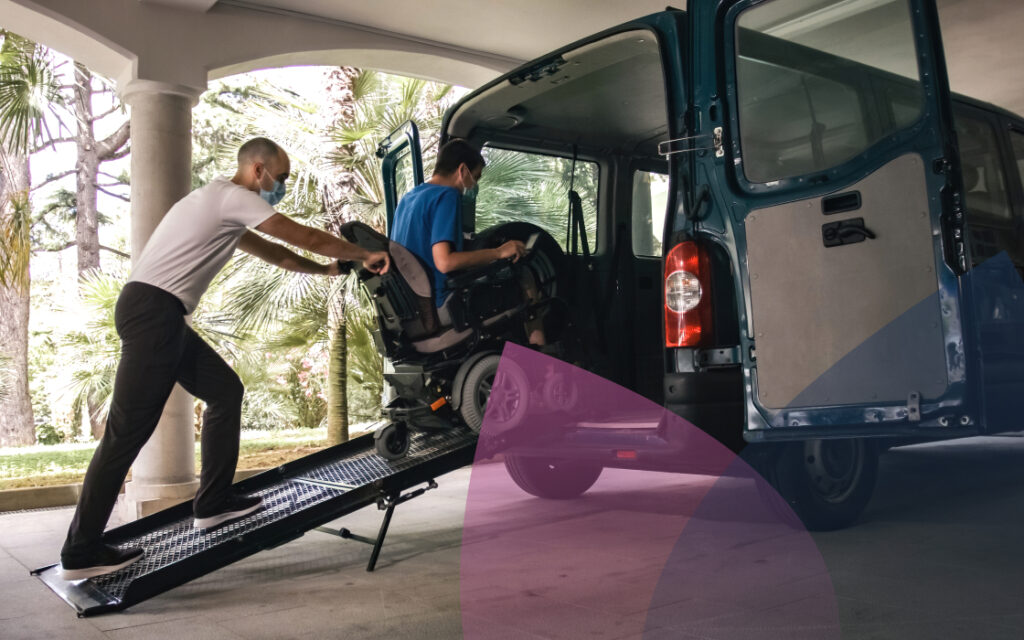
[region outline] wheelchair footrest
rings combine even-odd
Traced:
[[[441,415],[429,405],[419,405],[411,407],[389,407],[384,410],[391,421],[404,422],[409,427],[415,429],[446,429],[453,426],[452,421]]]

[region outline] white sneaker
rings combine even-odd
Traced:
[[[263,499],[258,496],[242,496],[231,494],[213,513],[195,513],[194,526],[198,529],[208,529],[246,516],[263,508]]]

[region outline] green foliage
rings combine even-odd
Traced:
[[[91,459],[95,448],[95,443],[66,443],[55,446],[37,446],[0,449],[0,490],[19,487],[47,485],[80,482]],[[306,447],[318,447],[323,445],[324,430],[296,429],[278,429],[258,434],[244,434],[240,446],[240,468],[251,468],[245,459],[269,452]],[[197,442],[195,449],[196,469],[200,468],[200,448]]]
[[[64,188],[57,188],[50,196],[49,200],[38,211],[33,217],[30,233],[32,245],[47,251],[59,250],[68,244],[75,236],[75,218],[77,214],[77,207],[76,194],[71,190]],[[110,223],[108,219],[98,221],[102,224]]]
[[[347,368],[350,420],[355,422],[376,420],[380,415],[380,403],[383,390],[383,363],[372,337],[372,332],[378,327],[372,304],[365,291],[355,286],[356,290],[353,296],[358,302],[348,307],[346,328],[348,351],[348,364]]]
[[[87,319],[81,327],[64,334],[61,346],[63,352],[67,354],[71,375],[69,392],[73,395],[72,407],[77,409],[90,404],[100,408],[104,421],[108,411],[120,352],[120,341],[115,328],[114,316],[117,299],[126,279],[124,274],[107,274],[100,272],[90,272],[80,279],[80,292],[82,303]]]
[[[0,141],[11,153],[23,155],[29,152],[33,143],[49,137],[45,117],[47,113],[55,113],[63,102],[52,56],[48,50],[28,40],[6,31],[0,31],[0,134]]]
[[[326,353],[318,358],[305,357],[297,362],[292,362],[285,380],[288,385],[288,392],[292,413],[297,419],[294,427],[317,428],[325,425],[327,413],[325,379],[327,366]]]
[[[427,175],[431,174],[440,132],[441,119],[453,96],[452,87],[428,82],[419,79],[388,76],[375,71],[363,70],[353,80],[353,94],[355,99],[354,118],[341,123],[328,134],[331,149],[326,156],[327,164],[335,169],[348,173],[352,183],[352,189],[336,196],[334,205],[344,210],[348,219],[359,219],[381,230],[385,227],[384,192],[379,160],[376,156],[376,147],[383,138],[409,120],[416,122],[421,136],[421,146],[424,152],[424,168]]]
[[[284,145],[292,159],[292,177],[281,211],[306,224],[334,230],[343,221],[359,218],[383,228],[383,190],[375,146],[386,133],[409,118],[420,124],[429,173],[442,115],[452,98],[451,88],[419,80],[395,78],[370,71],[352,77],[352,106],[329,127],[324,116],[325,98],[322,93],[300,95],[250,74],[214,84],[194,112],[193,183],[197,188],[215,176],[234,173],[236,148],[251,136],[266,135]],[[354,278],[328,278],[290,273],[240,254],[217,278],[193,318],[193,328],[229,361],[244,383],[243,427],[271,431],[285,426],[307,429],[322,426],[326,415],[328,308],[343,309],[347,344],[348,409],[353,422],[379,417],[383,366],[370,334],[377,324],[370,305]],[[38,279],[33,303],[47,311],[44,325],[35,315],[29,366],[39,442],[72,442],[90,434],[80,432],[82,408],[90,404],[107,411],[121,345],[114,326],[114,310],[126,273],[109,271],[91,274],[80,282],[80,300],[66,302],[57,284]],[[3,233],[5,248],[21,241],[27,261],[31,246],[48,250],[60,248],[74,239],[75,198],[71,190],[57,190],[30,216],[27,198]],[[9,264],[0,266],[0,274],[18,272]],[[52,467],[63,474],[64,462],[57,460]],[[0,362],[0,394],[4,381]],[[0,260],[11,261],[6,251]]]
[[[77,197],[74,191],[62,187],[54,190],[44,204],[33,214],[30,231],[31,245],[35,250],[58,251],[66,247],[76,238]],[[113,220],[101,212],[97,212],[97,221],[100,226],[112,224]]]
[[[42,478],[49,476],[68,476],[83,475],[93,454],[94,446],[70,445],[63,445],[59,447],[30,447],[19,450],[6,449],[0,452],[0,488],[4,488],[7,483],[17,479]],[[56,444],[56,443],[41,443],[39,444]]]
[[[31,205],[27,192],[7,194],[7,215],[0,216],[0,246],[4,247],[0,255],[0,286],[9,287],[25,290],[29,287],[29,265],[31,257]],[[4,203],[0,201],[0,210],[4,209]]]
[[[596,244],[596,212],[598,173],[596,165],[583,161],[577,161],[574,168],[572,159],[486,147],[484,153],[487,164],[481,180],[476,203],[476,229],[481,230],[504,222],[520,220],[533,223],[548,231],[559,243],[564,250],[568,249],[567,228],[569,216],[568,193],[571,187],[580,194],[591,250]]]
[[[46,419],[40,422],[37,415],[36,436],[36,442],[45,445],[54,445],[62,443],[66,441],[66,437],[64,433],[59,430],[50,420]]]

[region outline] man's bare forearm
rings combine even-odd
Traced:
[[[437,265],[439,271],[446,273],[489,264],[500,258],[497,249],[482,249],[480,250],[454,252],[448,253],[445,259]]]
[[[321,230],[294,222],[285,216],[276,213],[256,226],[256,230],[284,241],[289,244],[323,256],[343,261],[361,261],[365,268],[374,273],[386,273],[391,261],[386,251],[370,251]]]
[[[319,263],[289,251],[287,255],[276,266],[293,272],[324,275],[327,274],[330,263],[324,264]]]
[[[324,231],[309,227],[310,232],[309,246],[303,247],[314,253],[343,261],[365,261],[369,255],[369,251],[357,245],[350,243]]]
[[[322,264],[304,257],[279,244],[267,240],[249,231],[240,239],[239,248],[270,264],[295,272],[315,274],[328,274],[332,263]]]

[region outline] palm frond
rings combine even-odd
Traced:
[[[0,48],[0,140],[6,148],[16,154],[26,154],[34,143],[46,137],[45,115],[51,105],[62,104],[59,82],[54,73],[52,58],[44,48],[19,36],[6,32]]]
[[[20,291],[26,290],[29,285],[29,264],[31,257],[31,211],[28,193],[24,191],[6,194],[6,206],[0,201],[0,244],[3,248],[0,254],[0,286],[15,288]]]

